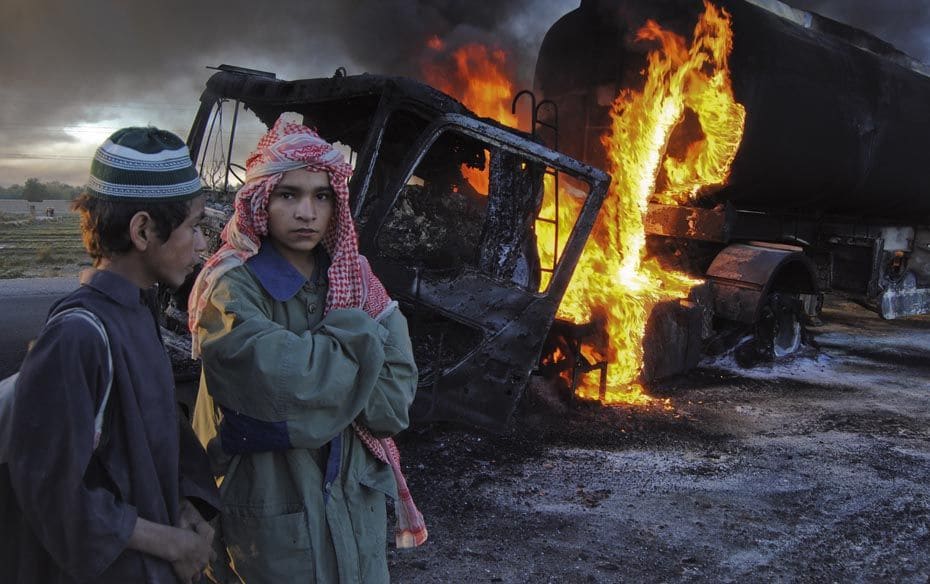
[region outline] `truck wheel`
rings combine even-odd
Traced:
[[[756,328],[757,341],[765,353],[777,359],[796,352],[802,344],[802,313],[800,301],[797,295],[776,292],[769,295],[766,303],[763,307]]]

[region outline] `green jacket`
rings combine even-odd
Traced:
[[[239,575],[247,582],[388,583],[385,495],[396,497],[396,486],[390,467],[372,457],[349,425],[354,419],[382,438],[399,432],[408,426],[408,410],[414,398],[417,374],[405,318],[397,309],[378,322],[359,309],[334,310],[322,317],[327,289],[325,282],[309,283],[299,275],[294,293],[295,277],[284,260],[265,244],[255,262],[232,269],[220,278],[202,315],[200,325],[203,372],[193,425],[222,477],[219,531]],[[216,566],[221,582],[231,577]],[[288,285],[281,286],[282,270]]]

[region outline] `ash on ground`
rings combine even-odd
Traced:
[[[609,407],[564,402],[556,389],[538,381],[530,387],[511,428],[498,436],[441,425],[408,430],[399,440],[411,489],[429,527],[430,541],[417,550],[389,552],[392,581],[430,583],[466,582],[928,582],[930,564],[930,317],[888,322],[854,304],[833,297],[824,312],[825,325],[812,331],[817,348],[769,365],[745,369],[723,356],[703,363],[696,371],[653,387],[654,405]]]

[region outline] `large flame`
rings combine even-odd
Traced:
[[[623,90],[614,101],[611,113],[612,129],[603,139],[613,180],[601,214],[560,307],[559,316],[575,322],[586,322],[599,312],[605,313],[610,347],[600,357],[608,361],[606,402],[648,403],[649,399],[638,382],[642,366],[644,330],[651,310],[659,302],[686,297],[696,281],[682,274],[665,271],[655,260],[646,257],[643,217],[652,198],[665,202],[684,201],[704,187],[725,183],[742,134],[746,110],[733,97],[727,60],[733,45],[729,14],[705,1],[705,11],[694,30],[694,38],[689,47],[684,39],[650,20],[637,34],[640,40],[658,41],[661,47],[649,54],[643,91]],[[669,152],[670,138],[687,115],[696,119],[701,129],[690,141],[679,159]],[[599,379],[584,378],[578,391],[582,397],[599,398]],[[567,218],[577,214],[572,197],[560,197],[560,215]],[[540,241],[540,253],[551,258],[552,240]],[[538,236],[552,229],[539,223]],[[542,214],[552,216],[552,200]],[[656,188],[661,174],[665,188]]]
[[[471,43],[460,47],[451,53],[451,62],[440,65],[430,63],[424,66],[423,71],[426,81],[434,87],[457,98],[468,108],[480,116],[492,118],[508,126],[517,127],[518,119],[510,110],[514,93],[508,69],[506,52],[499,49],[490,49],[482,44]],[[486,196],[489,182],[487,168],[479,169],[463,166],[462,173],[476,191]],[[432,51],[441,52],[445,50],[445,44],[435,35],[428,40],[427,45]]]
[[[613,403],[650,403],[640,383],[646,322],[656,303],[686,297],[697,281],[685,275],[664,270],[655,259],[646,258],[644,220],[650,199],[669,204],[685,202],[704,188],[725,183],[743,132],[745,110],[733,97],[728,60],[733,45],[729,14],[704,0],[705,10],[694,30],[692,43],[650,21],[637,33],[640,40],[658,42],[659,48],[649,54],[643,91],[622,90],[612,105],[610,133],[603,138],[613,180],[601,213],[558,311],[560,318],[583,324],[595,320],[605,323],[607,343],[602,347],[583,346],[582,351],[589,361],[608,361],[607,394],[601,397],[598,376],[580,377],[578,396]],[[424,66],[424,75],[430,84],[457,98],[477,114],[517,127],[517,118],[509,111],[513,90],[505,71],[506,55],[479,45],[467,45],[453,52],[455,68]],[[557,213],[554,179],[546,175],[543,205],[536,228],[541,265],[551,266],[564,247],[584,197],[571,195],[572,185],[563,183],[559,188]],[[463,167],[463,172],[478,192],[487,193],[487,173]],[[428,43],[434,51],[444,50],[444,44],[436,37]],[[558,242],[552,219],[559,218]],[[684,147],[670,148],[672,141],[685,143]],[[542,290],[548,285],[548,274],[543,274]]]

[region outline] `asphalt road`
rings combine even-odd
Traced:
[[[0,380],[18,371],[25,356],[29,342],[35,339],[42,327],[53,303],[77,287],[79,282],[77,277],[65,278],[33,278],[0,280],[0,363]],[[177,383],[177,394],[180,402],[191,408],[196,398],[197,384],[196,380]]]
[[[49,309],[55,301],[77,287],[78,281],[76,277],[67,278],[44,278],[0,280],[0,340],[0,378],[4,378],[17,371],[25,355],[29,341],[35,338],[43,325]]]

